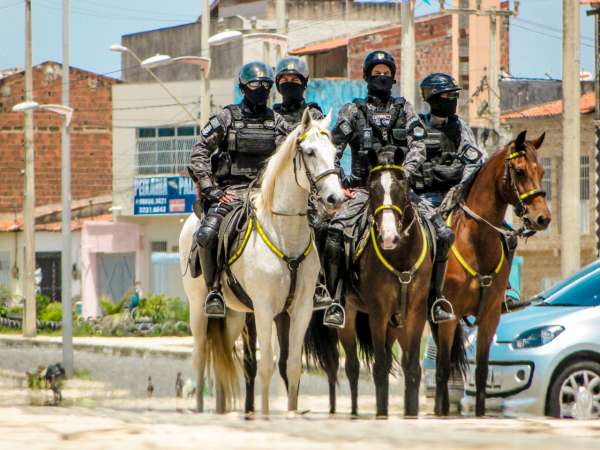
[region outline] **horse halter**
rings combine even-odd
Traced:
[[[533,189],[524,193],[520,192],[516,183],[514,175],[514,169],[510,163],[514,159],[522,156],[526,158],[527,150],[518,150],[509,154],[506,159],[505,170],[505,179],[507,184],[514,194],[517,199],[518,204],[515,208],[515,213],[521,219],[527,211],[527,204],[531,202],[536,196],[546,196],[545,190],[539,188]]]
[[[304,167],[305,174],[309,182],[311,192],[316,194],[317,198],[319,190],[317,184],[328,176],[334,174],[339,177],[340,172],[339,168],[328,169],[317,175],[313,175],[309,169],[306,163],[304,151],[300,145],[308,136],[308,131],[299,136],[297,141],[298,147],[298,151],[296,156],[293,161],[294,167],[294,174],[296,182],[300,187],[297,176],[297,169],[298,165],[297,160],[299,154],[300,162]],[[324,129],[320,129],[318,134],[329,136],[328,132]]]
[[[391,210],[399,216],[400,220],[403,216],[404,212],[400,206],[393,204],[380,204],[373,212],[373,217],[385,210]],[[404,167],[400,165],[390,164],[385,164],[376,166],[370,169],[370,173],[379,171],[392,170],[400,171],[404,173],[405,171]]]

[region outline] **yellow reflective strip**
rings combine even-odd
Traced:
[[[524,151],[517,151],[512,153],[508,156],[509,161],[517,157],[526,155],[526,152]]]
[[[494,272],[497,274],[499,273],[501,269],[505,259],[505,254],[503,245],[500,242],[501,253],[501,257],[499,262]]]
[[[300,137],[299,135],[298,142],[301,142],[307,138],[308,134],[308,132],[303,133]]]
[[[314,242],[312,233],[311,232],[309,244],[303,254],[305,258],[306,257],[311,253],[311,252],[313,248],[313,242]]]
[[[458,251],[458,250],[455,245],[452,245],[451,250],[454,255],[461,265],[471,276],[476,277],[478,273],[470,266]]]
[[[256,220],[256,227],[259,234],[263,240],[263,241],[272,252],[276,254],[279,258],[283,259],[285,258],[285,254],[280,251],[269,239],[263,229],[258,220]]]
[[[234,263],[240,258],[244,251],[252,231],[253,226],[253,222],[252,218],[250,218],[241,244],[238,248],[234,254],[228,261],[228,265],[232,265]]]
[[[520,194],[519,197],[522,200],[524,200],[530,196],[538,191],[537,189],[533,189],[523,194]]]
[[[377,207],[372,215],[376,215],[380,212],[387,209],[391,209],[397,212],[401,215],[403,214],[403,213],[402,209],[398,206],[391,204],[384,204]]]
[[[370,233],[374,249],[379,260],[388,270],[395,274],[397,273],[396,269],[385,259],[381,252],[377,243],[374,228],[372,225]]]
[[[428,252],[428,246],[427,237],[423,226],[419,221],[419,225],[421,232],[423,240],[422,250],[420,255],[416,263],[415,264],[414,269],[415,271],[419,269],[425,260],[426,257]]]
[[[447,218],[446,221],[446,223],[450,228],[452,224],[452,220],[453,212],[450,212],[450,213]]]
[[[404,171],[405,170],[403,166],[399,165],[392,164],[389,164],[385,165],[379,165],[374,167],[369,170],[373,172],[381,170],[387,170],[391,169]]]

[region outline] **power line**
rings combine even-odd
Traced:
[[[514,20],[538,27],[544,29],[550,30],[561,34],[561,37],[563,32],[562,28],[553,27],[546,24],[537,23],[537,22],[525,19],[523,19],[519,17],[515,17]],[[586,36],[582,34],[579,38],[592,42],[596,41],[592,37]]]
[[[512,24],[512,26],[528,31],[541,35],[562,41],[562,36],[559,36],[555,35],[545,32],[533,29],[517,24]],[[584,47],[590,48],[594,49],[594,46],[580,41],[580,45]]]

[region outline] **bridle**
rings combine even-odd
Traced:
[[[522,193],[519,190],[515,180],[514,169],[509,161],[519,157],[526,157],[527,150],[517,150],[508,154],[506,158],[504,179],[506,187],[511,190],[517,200],[517,204],[515,208],[515,212],[518,217],[523,220],[523,216],[527,213],[527,206],[536,196],[546,196],[545,190],[538,188]]]
[[[397,217],[398,222],[403,220],[405,211],[400,206],[393,204],[382,204],[376,207],[375,207],[372,214],[373,222],[375,224],[375,219],[378,214],[386,210],[391,210]],[[384,164],[382,165],[375,166],[370,169],[370,173],[381,171],[399,171],[403,173],[405,172],[404,166],[393,164]],[[411,223],[406,229],[405,231],[409,229],[414,222],[414,217]],[[408,203],[410,208],[414,208],[412,203]]]
[[[303,149],[300,144],[307,138],[310,131],[310,129],[298,137],[296,145],[297,145],[297,151],[293,160],[294,176],[297,185],[301,187],[298,178],[298,169],[303,166],[305,174],[309,183],[311,195],[314,199],[319,199],[319,192],[318,183],[328,176],[335,175],[339,177],[340,173],[340,168],[335,168],[326,170],[314,176],[306,163],[305,155]],[[272,211],[273,215],[286,216],[306,216],[307,212],[299,213],[286,213],[276,212]],[[319,134],[329,136],[329,133],[324,129],[319,129]]]

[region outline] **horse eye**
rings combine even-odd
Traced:
[[[306,156],[313,156],[314,154],[314,149],[311,147],[307,147],[309,148],[303,148],[303,151]]]

